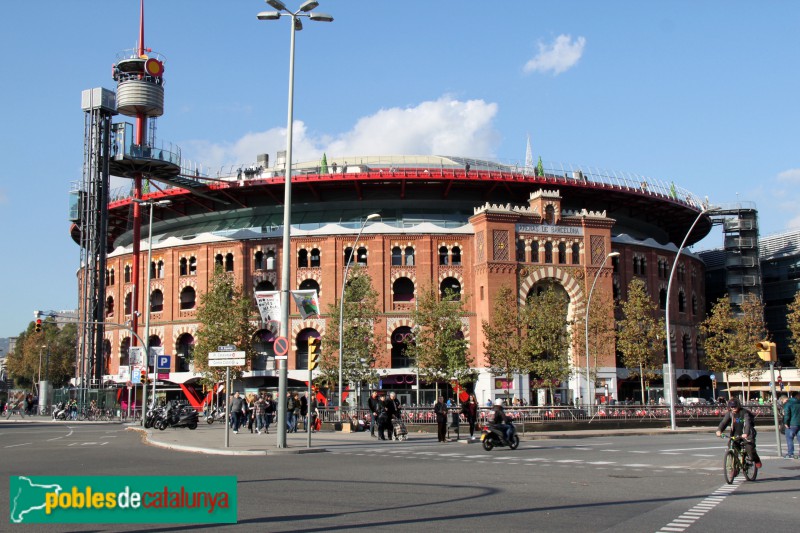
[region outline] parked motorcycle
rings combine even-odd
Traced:
[[[196,410],[189,406],[179,406],[171,405],[166,411],[165,416],[154,423],[154,427],[162,431],[168,427],[178,428],[179,427],[187,427],[191,430],[197,429],[199,416]]]
[[[53,409],[52,416],[54,420],[67,420],[69,417],[69,410],[64,402],[58,402]]]
[[[217,421],[224,422],[225,418],[225,412],[224,408],[213,408],[206,416],[206,422],[210,425]]]
[[[144,428],[156,427],[156,423],[163,419],[166,413],[166,409],[162,406],[151,406],[146,412]]]
[[[505,439],[504,431],[493,425],[484,426],[481,436],[481,440],[483,447],[486,451],[490,451],[495,447],[501,447],[506,446],[512,449],[516,449],[519,445],[520,441],[513,424],[511,424],[512,430],[512,434],[510,440]]]

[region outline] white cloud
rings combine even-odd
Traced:
[[[777,176],[778,182],[795,183],[800,183],[800,168],[793,168],[795,169],[790,169],[780,172]]]
[[[551,72],[555,75],[562,73],[574,66],[580,59],[583,53],[586,41],[585,37],[579,37],[573,42],[571,35],[562,35],[557,37],[553,43],[547,44],[540,42],[538,44],[538,54],[527,62],[523,69],[525,73],[536,72],[540,72],[544,73]]]
[[[444,95],[437,100],[424,102],[412,107],[383,109],[371,115],[357,119],[352,129],[340,135],[312,135],[303,121],[295,120],[293,127],[293,161],[309,161],[320,157],[324,151],[330,158],[362,155],[461,155],[477,157],[492,157],[500,138],[492,123],[498,111],[498,104],[477,100],[460,101]],[[257,153],[268,153],[272,161],[277,151],[285,150],[286,127],[276,127],[263,132],[248,133],[234,142],[222,143],[200,140],[181,142],[184,156],[202,163],[209,169],[255,163]]]

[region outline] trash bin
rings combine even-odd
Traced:
[[[452,411],[454,412],[451,412],[451,419],[450,428],[455,428],[457,429],[459,427],[460,413],[456,411]]]

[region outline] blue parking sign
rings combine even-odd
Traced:
[[[169,370],[171,366],[171,355],[157,355],[157,370]]]

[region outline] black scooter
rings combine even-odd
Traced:
[[[199,417],[197,412],[194,408],[187,406],[180,407],[170,406],[167,410],[165,416],[154,423],[154,427],[162,431],[169,427],[177,428],[182,427],[187,427],[191,430],[197,429]]]
[[[486,451],[490,451],[495,447],[502,447],[506,446],[514,450],[519,446],[520,441],[514,425],[510,424],[512,428],[512,434],[510,440],[505,439],[504,431],[493,425],[484,426],[481,436],[481,440],[483,447]]]

